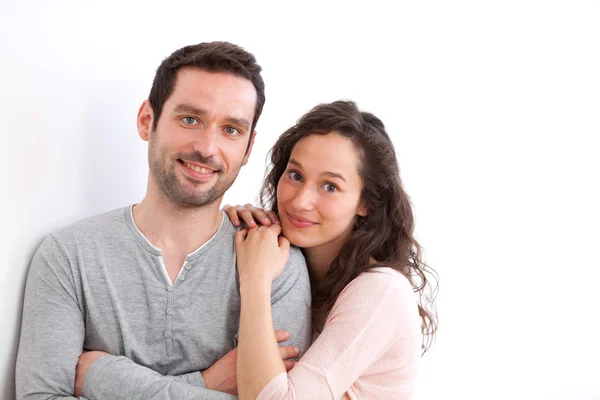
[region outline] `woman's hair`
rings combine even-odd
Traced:
[[[277,185],[286,168],[293,148],[300,139],[315,134],[326,135],[334,131],[353,142],[359,154],[359,174],[362,180],[361,202],[368,208],[366,217],[355,216],[353,231],[326,273],[323,283],[318,286],[313,285],[313,323],[318,331],[322,330],[325,318],[343,289],[356,277],[377,267],[390,267],[405,275],[419,296],[418,305],[424,339],[423,348],[425,353],[430,346],[437,328],[437,315],[434,302],[437,291],[437,273],[421,260],[421,247],[413,236],[414,218],[409,199],[402,186],[394,147],[381,120],[369,113],[359,111],[355,103],[346,101],[338,101],[319,105],[303,116],[296,124],[281,135],[270,152],[271,164],[267,172],[260,196],[262,206],[278,212],[277,197]]]

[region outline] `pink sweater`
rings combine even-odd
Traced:
[[[422,338],[418,310],[412,287],[404,276],[389,268],[377,268],[376,272],[362,274],[348,285],[342,292],[328,316],[322,332],[305,354],[289,373],[282,373],[273,378],[263,389],[257,400],[303,399],[386,399],[405,400],[410,398],[414,390],[421,351]]]

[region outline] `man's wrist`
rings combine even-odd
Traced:
[[[214,390],[214,385],[212,380],[212,376],[210,372],[210,368],[200,372],[203,382],[204,380],[204,385],[207,389]]]

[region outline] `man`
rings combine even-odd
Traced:
[[[138,204],[89,218],[48,236],[40,246],[32,262],[27,282],[17,368],[17,397],[25,399],[73,398],[73,394],[87,398],[136,399],[222,399],[235,397],[221,391],[235,392],[235,350],[240,310],[239,285],[235,266],[234,227],[219,209],[222,198],[248,160],[255,138],[255,127],[264,105],[264,86],[255,57],[230,43],[216,42],[184,47],[163,61],[157,71],[148,100],[144,101],[138,113],[137,124],[140,137],[148,142],[149,176],[146,197]],[[310,342],[310,287],[304,259],[298,249],[292,249],[285,271],[273,284],[272,296],[274,327],[288,331],[295,346],[302,352]],[[282,347],[282,358],[299,356],[292,346]]]

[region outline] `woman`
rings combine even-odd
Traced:
[[[436,315],[422,300],[429,285],[425,273],[432,272],[420,259],[420,248],[413,236],[414,219],[408,198],[402,187],[394,147],[381,121],[372,114],[359,111],[354,103],[340,101],[315,107],[279,138],[271,153],[271,168],[262,189],[261,202],[279,216],[280,223],[256,226],[252,217],[265,218],[267,213],[251,207],[229,207],[227,211],[235,225],[241,216],[252,229],[239,230],[236,237],[236,246],[241,298],[241,314],[237,361],[238,394],[240,399],[408,399],[413,394],[421,351],[436,332]],[[279,274],[286,263],[290,243],[303,249],[313,286],[313,344],[288,374],[281,359],[271,317],[271,283]]]

